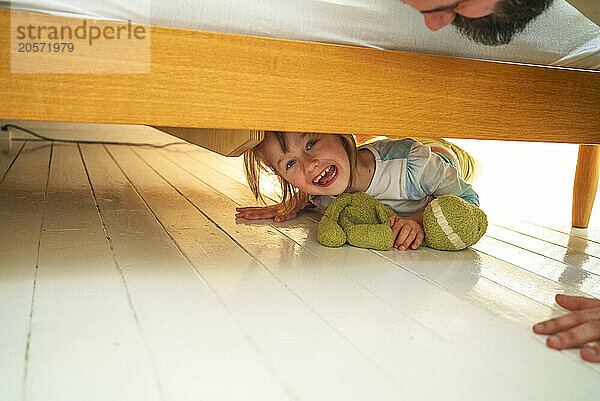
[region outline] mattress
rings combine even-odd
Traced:
[[[436,32],[429,31],[423,23],[420,13],[398,0],[174,0],[167,1],[135,0],[68,0],[9,1],[0,0],[0,7],[66,16],[119,21],[128,21],[159,26],[307,41],[341,44],[467,58],[591,69],[600,69],[600,27],[588,19],[564,0],[555,0],[551,8],[533,21],[508,45],[493,47],[476,44],[468,40],[450,26]]]

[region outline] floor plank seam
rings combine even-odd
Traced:
[[[522,294],[515,290],[480,274],[474,273],[470,273],[483,280],[489,281],[502,288],[514,294],[519,297],[522,297],[538,304],[546,308],[551,309],[552,308],[537,300],[526,295]],[[458,266],[459,263],[444,259],[440,256],[428,251],[428,248],[421,250],[432,256],[451,265]],[[406,267],[401,265],[397,262],[392,259],[388,258],[379,251],[371,250],[375,253],[387,259],[398,266],[408,271],[412,271]],[[439,287],[445,290],[450,293],[456,297],[460,298],[448,289],[440,284]],[[505,261],[504,262],[516,267],[516,268],[520,268],[520,267]],[[477,303],[469,301],[474,305],[480,307]],[[424,278],[414,271],[413,274],[417,275],[422,278]],[[476,253],[481,251],[475,250]],[[493,255],[489,255],[496,259]]]
[[[77,148],[84,168],[91,192],[109,248],[114,265],[118,272],[122,283],[124,287],[128,303],[137,327],[144,341],[144,345],[152,364],[152,368],[155,382],[159,395],[162,400],[166,400],[165,395],[156,364],[155,358],[151,350],[135,307],[132,300],[130,291],[122,268],[118,260],[112,241],[108,232],[104,217],[99,204],[97,198],[82,151],[80,144],[77,144]]]
[[[600,275],[594,272],[584,269],[582,269],[557,259],[526,248],[516,245],[504,240],[490,235],[486,235],[487,237],[495,240],[509,245],[513,247],[518,248],[522,250],[542,257],[551,261],[557,262],[569,269],[575,269],[590,275],[598,277],[600,280]]]
[[[593,242],[600,245],[600,240],[597,240],[588,236],[583,236],[575,232],[568,232],[564,229],[551,225],[544,225],[532,221],[524,220],[518,220],[525,224],[530,225],[557,232],[566,235]],[[504,216],[502,214],[494,213],[495,216],[500,218]],[[579,229],[587,232],[587,229]]]
[[[549,280],[564,287],[574,291],[573,294],[577,294],[579,296],[583,296],[594,297],[594,296],[585,292],[578,288],[571,286],[573,285],[558,282],[554,279],[545,276],[537,272],[528,269],[528,268],[516,265],[506,260],[499,256],[494,255],[479,249],[473,247],[474,250],[481,253],[497,259],[505,263],[507,263],[522,269],[543,279]],[[556,310],[561,310],[560,308]]]
[[[9,165],[7,169],[0,180],[0,183],[1,185],[5,178],[7,176],[13,165],[21,153],[21,152],[27,143],[28,142],[24,142],[20,148],[17,152],[13,159]]]
[[[567,245],[567,246],[551,241],[547,239],[538,237],[534,235],[522,232],[509,227],[494,223],[491,223],[491,225],[513,232],[517,234],[521,235],[541,241],[558,247],[588,256],[595,259],[598,259],[598,263],[600,263],[600,257],[589,253],[580,251],[574,248]],[[490,236],[490,237],[498,239],[496,237]]]
[[[22,390],[23,401],[27,399],[27,385],[29,361],[29,354],[31,342],[32,326],[34,311],[36,290],[39,268],[41,241],[45,223],[44,221],[47,207],[48,189],[50,178],[50,171],[52,163],[53,144],[52,142],[50,149],[45,188],[44,193],[42,213],[36,255],[36,263],[34,271],[32,295],[28,325],[28,330],[26,344],[25,355]]]

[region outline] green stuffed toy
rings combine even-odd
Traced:
[[[347,242],[353,246],[381,250],[387,250],[391,248],[394,240],[392,231],[389,224],[389,217],[395,214],[392,210],[365,193],[342,193],[332,202],[325,212],[318,226],[317,237],[322,244],[331,247],[338,247]],[[423,212],[423,226],[425,233],[424,245],[439,250],[459,250],[475,244],[484,234],[487,228],[487,217],[482,210],[458,197],[450,195],[445,195],[431,201]]]

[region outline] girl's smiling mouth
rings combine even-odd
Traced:
[[[331,165],[324,169],[319,175],[313,179],[312,183],[316,185],[322,186],[326,186],[330,185],[334,181],[337,176],[337,169],[335,165]]]

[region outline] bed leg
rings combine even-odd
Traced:
[[[597,189],[598,183],[600,164],[600,145],[580,145],[579,149],[577,165],[574,182],[573,195],[572,223],[573,227],[582,228],[587,228],[588,226]]]

